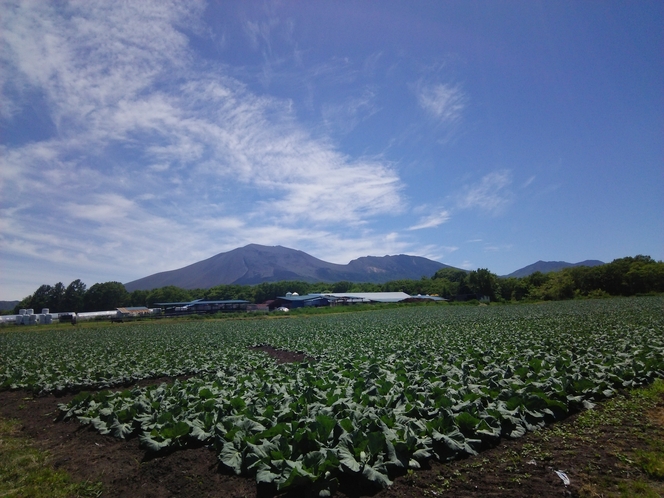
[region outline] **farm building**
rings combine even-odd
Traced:
[[[144,315],[151,315],[151,310],[143,306],[138,307],[123,307],[117,308],[117,316],[122,318],[127,317],[136,317]]]
[[[291,294],[289,293],[285,296],[279,297],[270,303],[270,309],[274,309],[282,307],[292,309],[306,307],[313,307],[330,306],[330,299],[319,294],[299,295],[297,293]]]
[[[327,294],[325,295],[334,299],[334,304],[374,303],[388,303],[411,302],[419,302],[426,301],[441,302],[446,300],[437,296],[421,295],[411,296],[402,292],[368,292],[364,293],[337,293]]]
[[[396,303],[400,302],[445,301],[445,299],[435,296],[422,296],[424,295],[411,296],[402,292],[367,292],[363,293],[339,293],[311,294],[300,296],[296,293],[279,297],[269,305],[271,310],[280,307],[285,307],[290,309],[304,307],[310,307],[331,306],[366,303]]]
[[[448,300],[444,298],[438,296],[426,295],[421,295],[419,294],[415,296],[411,296],[403,301],[401,302],[447,302]]]
[[[266,302],[261,304],[248,304],[247,306],[247,310],[248,312],[252,312],[261,313],[261,312],[266,313],[270,311],[269,306]]]
[[[335,299],[335,304],[373,303],[396,303],[401,302],[411,297],[407,294],[403,292],[366,292],[362,293],[337,293],[325,294]]]
[[[205,300],[199,299],[194,301],[184,302],[155,303],[155,305],[161,308],[165,314],[198,313],[209,313],[239,311],[246,311],[249,301],[243,300]]]

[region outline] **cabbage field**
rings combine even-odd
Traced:
[[[102,433],[121,438],[138,437],[148,453],[201,445],[212,448],[227,471],[252,477],[279,490],[305,486],[325,496],[333,493],[340,479],[355,479],[384,488],[392,478],[433,458],[442,462],[478,452],[506,438],[515,438],[614,395],[618,390],[647,384],[664,375],[664,297],[642,298],[576,301],[512,306],[417,306],[364,312],[248,320],[188,321],[177,323],[148,322],[100,327],[7,332],[0,334],[0,389],[27,389],[37,392],[81,390],[73,401],[60,407],[65,418],[75,418]],[[279,364],[255,345],[304,353],[306,361]],[[173,377],[172,383],[122,389],[143,379]]]

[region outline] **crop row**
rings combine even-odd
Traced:
[[[75,417],[101,432],[124,438],[137,436],[150,452],[203,444],[215,449],[223,466],[235,473],[255,476],[256,480],[281,490],[303,485],[316,488],[322,496],[333,492],[341,477],[348,475],[382,486],[389,485],[391,478],[432,458],[444,461],[497,444],[501,438],[514,438],[614,394],[616,389],[645,384],[664,375],[664,325],[662,297],[495,307],[417,307],[382,311],[273,320],[196,322],[173,325],[140,325],[83,331],[60,331],[0,335],[0,347],[7,353],[0,362],[0,382],[3,387],[45,390],[111,387],[149,377],[193,375],[189,380],[122,391],[83,392],[62,409],[66,417]],[[281,365],[249,346],[264,345],[306,353],[313,361]]]

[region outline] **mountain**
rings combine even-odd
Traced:
[[[4,311],[13,310],[19,303],[19,301],[0,301],[0,311]]]
[[[340,281],[382,283],[393,280],[404,279],[419,279],[423,276],[431,277],[438,270],[449,266],[421,257],[404,255],[377,257],[370,256],[356,259],[345,265],[330,263],[316,258],[304,252],[279,246],[266,246],[251,244],[178,269],[154,274],[125,284],[125,288],[130,292],[137,290],[149,290],[171,285],[186,289],[209,288],[224,284],[247,285],[287,280],[300,280],[310,282],[336,282]]]
[[[605,264],[604,262],[597,260],[587,260],[577,263],[571,263],[560,261],[541,261],[541,260],[515,271],[504,277],[514,277],[519,278],[524,277],[536,272],[546,273],[561,270],[568,267],[588,266],[589,267],[597,266]]]

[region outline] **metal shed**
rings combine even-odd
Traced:
[[[294,295],[290,295],[277,297],[275,301],[270,304],[270,309],[274,309],[280,307],[286,307],[290,309],[305,307],[314,307],[329,306],[331,300],[325,296],[319,294],[299,295]]]

